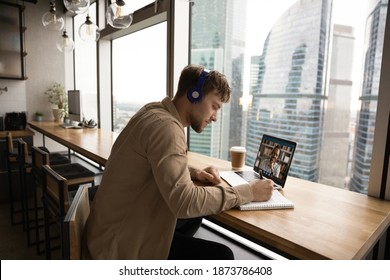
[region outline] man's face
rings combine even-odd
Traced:
[[[213,121],[217,121],[217,111],[221,108],[223,103],[218,95],[216,90],[213,92],[211,92],[204,96],[201,102],[193,105],[193,109],[190,115],[190,124],[193,129],[198,133],[202,132],[207,125]]]

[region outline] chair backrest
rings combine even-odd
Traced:
[[[41,186],[43,181],[43,176],[44,176],[42,167],[45,165],[50,165],[49,154],[39,148],[35,146],[32,146],[31,150],[32,164],[32,171],[34,179],[37,185]]]
[[[14,149],[13,145],[13,141],[12,134],[11,132],[7,132],[6,140],[7,146],[7,148],[8,154],[12,154]]]
[[[63,218],[67,212],[69,208],[69,196],[67,179],[66,179],[53,170],[49,165],[43,165],[44,180],[43,187],[43,195],[44,201],[50,208],[49,210],[55,215],[59,217],[59,218]]]
[[[82,237],[85,224],[90,212],[90,204],[88,190],[89,185],[82,185],[78,188],[77,192],[67,213],[64,220],[64,231],[63,236],[64,236],[66,245],[64,247],[65,255],[65,259],[70,259],[72,260],[81,259],[82,241]]]
[[[12,134],[11,132],[7,132],[6,139],[6,150],[7,162],[9,166],[12,162],[13,163],[17,162],[17,154],[15,150],[14,152],[14,146]]]
[[[18,154],[19,162],[20,164],[24,164],[28,162],[28,146],[26,142],[21,138],[19,138],[17,139],[18,147]]]
[[[43,165],[50,165],[49,156],[50,155],[46,152],[35,146],[32,146],[32,166],[34,169],[41,170]]]

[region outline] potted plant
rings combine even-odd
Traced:
[[[53,114],[56,122],[60,122],[65,115],[65,112],[67,112],[67,94],[65,89],[63,85],[59,83],[55,82],[54,82],[53,86],[46,91],[45,90],[45,95],[47,95],[48,99],[51,104],[57,105],[57,108],[51,109],[53,110]]]
[[[35,117],[36,121],[43,121],[43,113],[38,111],[35,113]]]

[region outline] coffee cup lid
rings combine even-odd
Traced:
[[[241,146],[232,146],[230,150],[230,151],[241,152],[246,152],[246,148]]]

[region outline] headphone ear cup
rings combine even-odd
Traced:
[[[208,72],[204,71],[203,70],[199,78],[198,79],[196,86],[187,92],[187,97],[191,103],[198,103],[201,101],[203,94],[202,89],[208,75]]]

